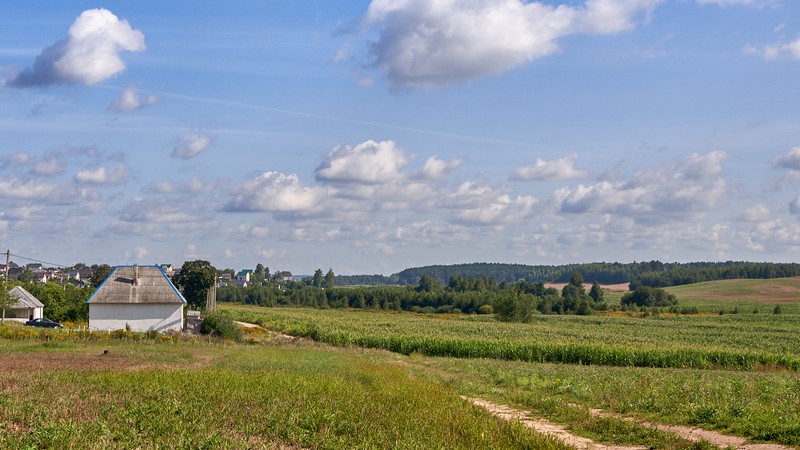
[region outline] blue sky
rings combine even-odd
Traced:
[[[576,0],[525,2],[518,0],[383,0],[342,2],[289,0],[212,2],[6,2],[0,6],[0,244],[14,253],[55,263],[175,263],[202,258],[221,268],[268,267],[302,274],[332,267],[337,274],[392,273],[410,266],[486,261],[543,264],[598,261],[795,260],[800,244],[800,3],[787,0]]]

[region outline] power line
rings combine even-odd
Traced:
[[[10,253],[10,257],[11,256],[38,263],[45,264],[50,266],[54,266],[64,268],[70,267],[72,266],[63,265],[55,263],[43,261],[32,258],[27,257],[13,253]]]

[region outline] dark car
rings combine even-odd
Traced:
[[[25,321],[25,325],[30,326],[42,327],[51,328],[63,328],[62,324],[59,323],[46,318],[38,318],[36,319]]]

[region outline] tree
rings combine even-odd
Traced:
[[[312,286],[319,288],[321,288],[323,284],[323,274],[321,269],[317,268],[315,271],[312,281]]]
[[[4,324],[5,317],[6,313],[6,310],[16,303],[16,299],[15,299],[9,294],[4,285],[0,292],[0,310],[2,310],[2,317],[0,320],[0,324]]]
[[[416,289],[417,292],[430,292],[438,290],[441,288],[441,283],[439,279],[434,277],[430,275],[423,275],[420,279],[418,285]]]
[[[110,274],[113,270],[112,267],[107,264],[101,264],[92,270],[92,275],[90,279],[91,284],[95,287],[99,287]]]
[[[324,286],[327,290],[335,286],[335,277],[334,273],[331,268],[326,274],[324,280]]]
[[[173,277],[174,284],[180,288],[190,307],[201,309],[205,308],[207,295],[208,290],[213,286],[216,280],[216,270],[208,261],[202,260],[196,260],[194,261],[186,261],[181,268],[180,272]]]
[[[595,281],[592,286],[588,295],[590,296],[595,303],[601,303],[604,299],[604,294],[602,288],[599,283]]]

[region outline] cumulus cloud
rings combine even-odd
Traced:
[[[377,184],[398,179],[402,176],[400,169],[407,161],[405,154],[394,142],[389,140],[378,142],[369,140],[355,146],[343,145],[334,148],[325,155],[322,162],[315,171],[316,179],[320,181],[343,183]]]
[[[129,177],[128,170],[122,165],[121,165],[109,170],[104,167],[102,167],[92,170],[85,170],[76,172],[74,176],[75,182],[82,184],[105,185],[117,185],[126,183]]]
[[[552,180],[561,180],[582,179],[587,178],[588,172],[574,169],[574,165],[577,159],[577,154],[573,153],[565,157],[551,161],[545,161],[538,158],[533,165],[523,166],[515,169],[511,178],[515,180],[531,181]]]
[[[199,131],[191,131],[182,136],[174,147],[170,155],[175,158],[186,159],[191,159],[197,156],[207,149],[213,142],[213,138],[211,136]]]
[[[519,0],[373,0],[369,7],[365,22],[367,26],[377,30],[378,38],[370,47],[372,64],[384,73],[392,85],[403,87],[437,87],[470,80],[504,72],[522,64],[558,52],[560,38],[577,33],[615,33],[633,28],[636,18],[643,13],[648,13],[662,0],[587,0],[581,8],[564,5],[553,6],[544,2],[525,2]]]
[[[528,218],[534,215],[536,211],[535,206],[540,202],[532,196],[517,196],[514,198],[506,194],[497,197],[487,204],[472,208],[459,211],[455,216],[455,222],[470,225],[501,225],[507,223],[514,223]]]
[[[744,210],[739,216],[739,220],[745,222],[758,222],[768,220],[772,217],[772,212],[766,205],[761,204]]]
[[[124,51],[138,52],[145,49],[144,35],[139,31],[134,30],[126,20],[120,20],[112,13],[105,9],[92,9],[85,11],[78,17],[70,28],[67,38],[44,49],[37,57],[32,67],[23,71],[6,82],[7,86],[20,88],[58,84],[74,84],[93,85],[104,81],[125,70],[125,65],[119,55]]]
[[[777,156],[773,161],[775,167],[777,168],[786,169],[794,171],[800,171],[800,146],[794,147],[788,152],[784,154]]]
[[[54,158],[49,158],[40,161],[36,163],[33,169],[34,173],[38,175],[53,175],[65,172],[64,171],[64,168],[61,162]]]
[[[415,178],[429,180],[435,180],[454,171],[460,167],[464,160],[460,158],[456,158],[448,162],[441,159],[435,156],[433,156],[427,159],[423,167],[416,173]]]
[[[48,200],[56,196],[59,190],[59,186],[54,184],[41,182],[30,180],[23,180],[12,178],[4,178],[0,180],[0,197],[14,199],[39,200]]]
[[[225,206],[225,211],[238,212],[257,212],[296,213],[311,212],[325,197],[324,189],[313,187],[303,186],[295,174],[288,175],[277,172],[266,172],[253,179],[245,182],[234,188],[233,197]]]
[[[716,151],[704,155],[694,154],[675,164],[671,164],[657,169],[638,173],[630,181],[605,181],[589,186],[580,185],[574,188],[561,188],[554,193],[554,199],[563,213],[583,213],[592,212],[632,217],[643,222],[671,219],[681,220],[710,211],[726,193],[727,185],[721,174],[722,170],[721,163],[727,156],[726,152]]]
[[[116,99],[108,106],[108,110],[123,113],[125,113],[144,108],[154,105],[160,101],[159,97],[153,94],[147,95],[140,94],[134,87],[129,87],[124,89],[120,96]]]

